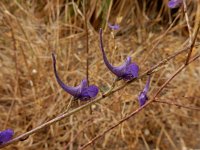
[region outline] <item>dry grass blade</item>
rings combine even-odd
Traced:
[[[82,0],[50,0],[46,1],[26,0],[0,0],[0,108],[0,131],[10,128],[14,130],[15,134],[13,139],[6,143],[0,144],[2,149],[46,149],[50,150],[61,149],[78,149],[99,136],[106,137],[95,141],[89,149],[133,149],[137,150],[144,149],[198,149],[200,133],[193,131],[198,131],[200,126],[198,109],[200,105],[199,101],[200,93],[199,77],[200,73],[199,59],[180,72],[178,77],[165,87],[161,87],[167,82],[173,72],[177,71],[181,64],[186,64],[199,54],[199,36],[198,32],[200,15],[200,1],[196,0],[184,1],[185,4],[178,8],[170,9],[167,4],[169,0],[142,0],[96,0],[92,1]],[[98,86],[101,92],[98,97],[90,101],[75,101],[69,94],[62,90],[56,81],[53,70],[51,56],[52,50],[58,57],[57,66],[60,77],[64,83],[70,86],[76,86],[85,78],[89,79],[89,84]],[[137,63],[140,69],[138,78],[130,81],[116,80],[114,75],[107,69],[103,61],[99,47],[99,28],[104,29],[104,38],[106,53],[109,61],[115,66],[120,66],[128,56],[132,57],[132,62]],[[153,95],[161,88],[161,92],[156,99],[166,103],[155,102],[149,107],[145,107],[145,111],[139,113],[138,106],[137,96],[145,86],[146,77],[151,74],[151,81],[149,95]],[[121,29],[113,31],[107,27],[108,20],[112,24],[118,24]],[[134,116],[134,109],[137,115],[130,121],[124,121],[125,117]],[[115,128],[110,133],[108,127]],[[188,31],[193,38],[188,38]],[[112,127],[119,124],[119,128]],[[188,44],[191,39],[193,44]]]

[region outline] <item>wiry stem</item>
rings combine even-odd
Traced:
[[[196,32],[195,33],[194,38],[193,40],[192,30],[191,26],[189,22],[189,19],[187,11],[187,5],[186,0],[183,0],[183,6],[185,17],[185,18],[187,25],[189,33],[189,39],[190,49],[187,56],[185,64],[187,64],[188,63],[192,53],[193,47],[195,43],[197,37],[198,31],[199,33],[200,23],[198,23],[198,27]]]
[[[84,15],[85,26],[86,38],[86,56],[87,54],[86,59],[86,75],[88,87],[89,85],[89,48],[88,33],[87,19],[86,4],[86,0],[83,1]],[[92,123],[92,135],[94,135],[94,127]],[[90,107],[90,112],[91,116],[93,111],[92,110],[92,104]],[[93,122],[93,119],[91,119],[91,122]],[[93,144],[93,148],[94,150],[94,146]]]
[[[189,19],[187,11],[187,7],[186,0],[183,0],[183,6],[185,17],[186,22],[187,24],[189,35],[189,40],[190,46],[192,43],[192,30],[191,26],[189,22]]]
[[[187,65],[188,61],[189,62],[192,52],[195,42],[197,38],[198,33],[200,28],[200,22],[198,25],[197,31],[195,33],[194,38],[190,46],[190,49],[188,53],[188,56],[187,56],[185,64]]]
[[[158,100],[154,100],[153,102],[162,103],[163,104],[174,105],[175,106],[184,108],[197,111],[200,111],[200,108],[196,107],[187,106],[173,102],[165,101]]]
[[[83,5],[84,9],[84,15],[85,25],[86,39],[86,55],[87,53],[86,60],[86,76],[88,84],[89,86],[89,48],[88,33],[87,19],[86,8],[86,4],[85,0],[84,1],[84,7]]]

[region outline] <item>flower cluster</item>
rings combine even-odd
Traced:
[[[63,83],[63,82],[60,78],[57,72],[56,64],[56,60],[55,55],[56,54],[52,53],[53,65],[54,73],[57,81],[61,88],[71,95],[76,99],[79,99],[83,101],[88,100],[89,100],[96,97],[98,93],[99,90],[97,86],[93,85],[88,86],[88,81],[85,79],[83,79],[79,85],[75,87],[69,86]],[[119,66],[112,66],[109,62],[106,56],[105,51],[103,45],[102,33],[102,29],[101,28],[99,33],[100,39],[100,47],[105,65],[106,65],[109,70],[119,78],[117,79],[122,79],[126,81],[128,81],[138,77],[139,68],[137,64],[131,62],[131,57],[128,56],[123,64]],[[11,140],[14,134],[14,131],[11,129],[6,129],[8,130],[0,131],[0,144],[3,144]],[[138,98],[140,106],[143,106],[146,102],[148,100],[147,93],[149,88],[150,78],[150,76],[143,91],[140,94]],[[113,26],[111,26],[109,23],[110,28],[114,30],[116,30],[120,27],[115,25]]]
[[[104,62],[106,66],[118,79],[122,79],[126,81],[129,81],[133,79],[138,77],[139,67],[136,63],[131,62],[131,58],[132,57],[128,56],[123,64],[119,66],[114,66],[110,64],[106,56],[103,44],[102,31],[102,29],[101,28],[99,32],[100,42],[100,48],[102,53],[103,59]],[[54,53],[52,53],[53,64],[54,72],[56,79],[61,88],[74,97],[74,98],[82,100],[89,100],[95,97],[98,93],[98,87],[94,85],[88,85],[88,81],[86,79],[82,80],[82,81],[79,86],[73,87],[69,86],[63,83],[59,76],[58,75],[56,67],[56,59]],[[144,105],[147,100],[148,100],[147,95],[147,94],[149,87],[150,78],[149,78],[146,85],[144,89],[140,94],[139,97],[138,96],[140,106]],[[114,26],[108,25],[114,30],[118,28],[118,26]]]
[[[0,131],[0,144],[6,143],[7,142],[11,140],[14,134],[14,131],[11,129],[6,129],[8,130]]]

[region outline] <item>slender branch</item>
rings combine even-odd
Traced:
[[[190,46],[192,43],[192,30],[191,26],[189,22],[189,19],[187,11],[187,7],[186,0],[183,0],[183,6],[185,18],[187,25],[189,33],[189,40]]]
[[[183,0],[183,6],[185,17],[185,18],[187,25],[189,33],[189,37],[190,49],[188,53],[188,56],[187,56],[185,64],[187,64],[188,63],[192,53],[193,47],[195,43],[199,30],[200,26],[200,23],[198,23],[198,27],[195,33],[194,38],[193,40],[192,30],[191,26],[189,22],[189,19],[187,11],[187,5],[186,0]]]
[[[146,71],[141,75],[139,77],[124,83],[124,84],[116,88],[111,91],[107,92],[101,96],[92,101],[81,106],[69,112],[63,113],[55,118],[33,129],[18,136],[8,142],[1,145],[0,144],[0,148],[2,148],[18,141],[21,141],[27,138],[31,135],[46,127],[47,127],[55,123],[80,111],[83,109],[87,108],[105,98],[109,96],[122,89],[131,83],[146,76],[146,75],[150,75],[150,74],[154,73],[154,70],[168,62],[170,60],[183,53],[183,52],[187,52],[185,51],[190,48],[187,47],[179,51],[165,59],[161,61],[157,64],[148,70]],[[139,108],[139,109],[135,111],[138,112],[144,107],[146,107],[150,101],[143,105],[145,106]],[[197,47],[200,44],[196,44]],[[131,115],[130,117],[132,117]]]
[[[89,48],[88,33],[87,18],[86,8],[86,4],[85,0],[83,2],[85,3],[83,4],[84,10],[84,15],[85,25],[86,39],[86,55],[87,53],[86,60],[86,76],[88,84],[89,86]]]
[[[16,82],[15,86],[16,85],[14,89],[14,96],[17,97],[15,96],[20,96],[21,98],[22,93],[21,95],[21,91],[19,87],[19,81],[18,62],[17,48],[16,44],[17,45],[14,31],[11,23],[10,22],[10,18],[5,16],[5,21],[9,28],[11,32],[11,36],[13,43],[13,48],[15,56],[14,61],[15,59],[15,68]],[[10,106],[6,120],[4,125],[4,129],[6,127],[11,115],[12,110],[15,104],[15,100],[12,100],[11,106]]]
[[[86,4],[86,0],[83,1],[84,15],[85,26],[86,38],[86,75],[87,83],[89,86],[89,47],[88,32],[87,17]],[[92,105],[90,105],[90,112],[91,116],[93,111],[92,110]],[[92,123],[92,135],[94,135],[94,127]],[[91,122],[93,122],[93,119],[91,119]],[[94,144],[93,147],[94,149]]]
[[[175,106],[184,108],[192,110],[200,111],[200,108],[199,107],[195,107],[187,106],[173,102],[165,101],[158,100],[154,100],[153,102],[162,103],[162,104],[175,105]]]
[[[194,45],[197,38],[198,33],[200,28],[200,23],[198,23],[198,27],[195,33],[194,38],[190,46],[190,49],[188,53],[188,56],[187,56],[185,64],[187,64],[188,63],[191,56]]]
[[[107,133],[116,127],[120,125],[120,124],[134,116],[150,104],[154,101],[155,101],[155,99],[169,82],[175,78],[186,66],[197,59],[198,58],[200,57],[200,54],[198,55],[188,62],[188,64],[183,65],[168,79],[159,89],[155,94],[152,99],[147,102],[147,103],[140,107],[130,114],[122,119],[112,126],[110,127],[99,135],[94,138],[89,142],[84,145],[78,150],[82,150],[84,149],[93,143],[97,140],[102,137]]]

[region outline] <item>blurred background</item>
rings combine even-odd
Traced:
[[[104,29],[103,39],[106,53],[109,60],[115,66],[122,64],[127,56],[131,56],[132,60],[140,66],[139,75],[159,62],[186,46],[189,35],[182,7],[173,9],[168,8],[168,0],[71,0],[0,0],[0,129],[13,128],[16,136],[30,130],[55,117],[65,111],[70,111],[88,102],[70,101],[71,96],[60,88],[55,79],[52,64],[51,53],[55,52],[57,56],[57,66],[60,77],[67,85],[74,86],[78,85],[82,79],[86,78],[86,66],[87,46],[89,50],[89,83],[98,85],[102,92],[106,92],[113,82],[114,76],[104,65],[99,45],[99,27]],[[153,103],[135,116],[114,129],[86,149],[96,150],[131,150],[154,149],[158,150],[171,149],[200,149],[200,112],[163,104]],[[58,150],[63,149],[75,150],[82,146],[139,107],[137,99],[146,82],[146,78],[135,82],[98,103],[94,105],[89,109],[85,109],[55,124],[41,130],[24,141],[18,142],[7,147],[4,149],[27,149],[31,150],[38,149]],[[158,97],[159,100],[176,102],[183,105],[200,107],[200,72],[199,59],[178,75],[161,93]],[[150,98],[158,89],[185,60],[188,53],[183,53],[160,68],[152,75],[149,96]],[[200,0],[187,0],[189,20],[193,31],[197,29],[200,18]],[[119,24],[120,30],[112,31],[108,26],[108,22],[112,24]],[[199,47],[195,47],[193,55],[200,52]],[[120,85],[125,81],[119,81],[116,86]],[[200,36],[196,37],[198,43]]]

